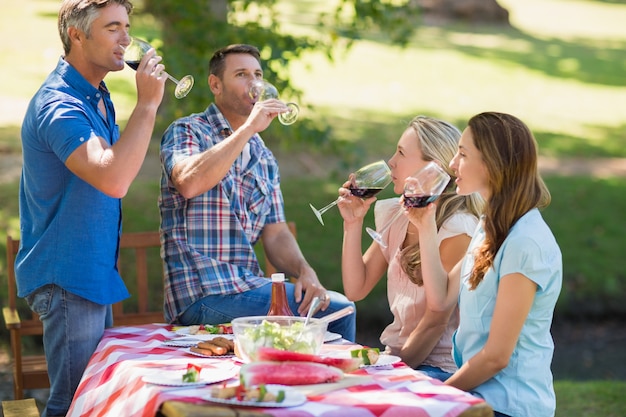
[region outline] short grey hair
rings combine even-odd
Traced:
[[[67,56],[71,49],[71,42],[68,31],[69,27],[75,27],[85,33],[87,37],[91,37],[91,27],[94,21],[98,16],[101,9],[112,4],[118,4],[126,8],[127,13],[130,15],[133,9],[133,4],[128,0],[64,0],[59,11],[58,18],[58,28],[64,51]]]

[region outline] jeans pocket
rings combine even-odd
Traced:
[[[26,301],[33,312],[37,313],[39,316],[43,316],[49,311],[53,294],[54,288],[54,284],[48,284],[44,286],[32,292],[32,293],[25,297]]]

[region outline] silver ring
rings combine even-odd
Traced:
[[[330,301],[330,297],[328,293],[325,293],[324,295],[324,299],[325,303],[326,301]]]

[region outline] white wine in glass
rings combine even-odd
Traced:
[[[152,46],[147,42],[135,37],[131,37],[131,43],[126,48],[124,52],[124,60],[127,65],[134,70],[137,70],[140,62],[144,55]],[[168,78],[176,84],[175,97],[179,99],[184,98],[191,90],[194,84],[194,78],[190,75],[186,75],[179,80],[173,77],[169,74],[165,73]]]
[[[274,98],[278,100],[279,96],[278,91],[275,86],[265,80],[256,79],[251,81],[248,87],[248,94],[255,102],[262,101]],[[297,120],[299,113],[299,109],[298,104],[291,102],[286,103],[288,111],[284,113],[280,113],[277,117],[281,124],[286,125],[291,125]]]
[[[406,178],[403,193],[403,206],[407,208],[422,208],[435,201],[443,193],[451,178],[439,164],[431,161],[424,167],[414,174]],[[381,247],[386,248],[387,244],[383,238],[385,231],[403,214],[403,208],[399,207],[397,211],[391,219],[378,231],[367,227],[366,231]]]
[[[392,182],[391,172],[387,164],[383,159],[382,160],[366,165],[355,172],[350,187],[351,195],[365,199],[375,196]],[[310,203],[310,207],[322,225],[324,225],[322,215],[331,208],[337,204],[338,198],[324,207],[318,210]]]

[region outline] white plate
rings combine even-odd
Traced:
[[[166,340],[162,342],[164,345],[172,347],[188,347],[197,345],[197,344],[200,340],[194,338],[186,337],[181,337],[183,338],[178,338],[174,339]]]
[[[288,386],[268,384],[266,387],[269,392],[276,394],[281,390],[285,391],[285,399],[280,403],[271,401],[267,402],[247,401],[240,401],[234,398],[226,399],[210,397],[210,395],[202,397],[205,400],[218,403],[241,406],[248,406],[266,408],[281,408],[298,406],[308,401],[305,395]]]
[[[230,353],[222,355],[204,355],[204,354],[193,351],[189,348],[188,348],[184,350],[186,351],[186,353],[196,356],[200,357],[209,358],[229,358],[235,356],[234,353]]]
[[[362,365],[361,368],[378,367],[387,366],[392,365],[401,361],[401,358],[397,356],[385,354],[380,354],[380,355],[376,363],[371,365]]]
[[[189,334],[189,327],[183,327],[176,330],[173,332],[181,336],[186,336],[185,339],[195,338],[193,339],[204,341],[212,339],[216,337],[223,337],[230,340],[234,340],[234,334]]]
[[[327,331],[324,337],[324,338],[323,342],[325,343],[337,340],[342,338],[343,337],[339,334],[330,332]]]
[[[186,372],[186,370],[172,371],[163,372],[156,374],[146,375],[142,377],[143,381],[152,384],[166,386],[187,386],[189,387],[200,386],[225,381],[238,375],[238,369],[220,369],[206,368],[201,370],[199,380],[195,382],[183,382],[182,377]]]

